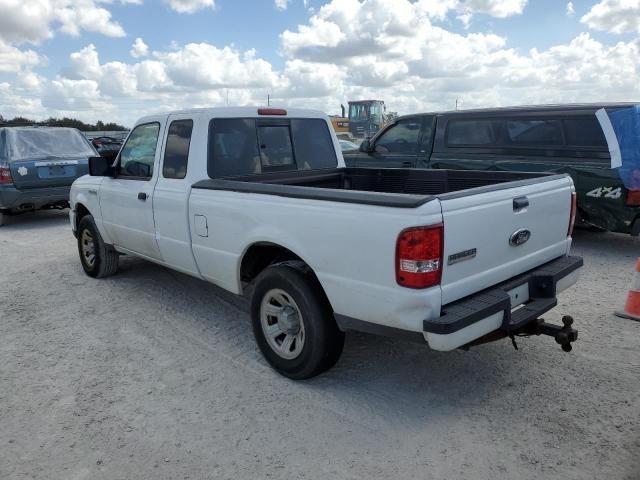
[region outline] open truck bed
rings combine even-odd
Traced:
[[[473,193],[483,193],[532,184],[547,180],[554,180],[565,176],[526,172],[507,172],[447,170],[384,169],[364,168],[340,168],[317,171],[292,171],[203,180],[195,184],[193,188],[268,194],[289,197],[365,204],[403,208],[415,208],[436,198],[444,200],[467,194],[466,190],[475,189]]]

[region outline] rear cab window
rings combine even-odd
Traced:
[[[209,124],[208,155],[208,174],[212,178],[284,171],[311,170],[337,167],[337,158],[333,141],[326,121],[320,118],[294,118],[290,119],[254,118],[213,118]]]

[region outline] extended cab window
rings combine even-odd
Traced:
[[[494,120],[488,119],[478,119],[476,120],[467,119],[463,120],[452,120],[448,122],[446,136],[448,146],[462,146],[489,145],[496,143],[496,137],[494,125]]]
[[[405,120],[401,120],[396,124],[392,126],[377,139],[375,145],[375,151],[381,153],[404,153],[408,154],[416,152],[421,128],[421,122],[417,119],[409,119]]]
[[[155,123],[141,124],[133,129],[120,153],[120,158],[118,166],[118,177],[124,177],[151,178],[153,173],[154,162],[160,127],[159,123]]]
[[[555,146],[564,144],[561,124],[559,120],[533,119],[510,119],[506,121],[506,128],[510,143],[513,145],[526,146],[550,145]]]
[[[168,132],[164,155],[163,168],[163,175],[165,178],[178,179],[182,179],[186,176],[190,143],[193,126],[193,121],[189,119],[177,120],[171,122]]]

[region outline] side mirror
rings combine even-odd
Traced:
[[[92,176],[100,176],[115,177],[115,167],[112,166],[113,161],[103,157],[98,156],[96,157],[90,157],[88,161],[89,163],[89,174]]]
[[[370,141],[367,139],[366,139],[362,141],[359,148],[360,152],[366,153],[370,153],[371,149]]]

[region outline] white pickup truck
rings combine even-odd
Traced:
[[[563,327],[546,323],[538,317],[557,305],[556,295],[576,282],[582,259],[569,255],[575,211],[575,194],[570,176],[529,173],[399,169],[345,168],[339,145],[327,116],[310,110],[242,107],[199,109],[145,117],[136,124],[112,166],[100,156],[90,159],[90,175],[81,177],[72,185],[70,219],[84,271],[93,278],[115,274],[120,254],[134,255],[212,283],[250,300],[254,336],[267,361],[280,373],[296,380],[311,377],[332,367],[342,352],[345,331],[362,331],[424,341],[433,349],[447,351],[508,337],[540,334],[551,335],[567,352],[577,337],[570,317],[563,317]],[[408,140],[398,137],[399,147]]]

